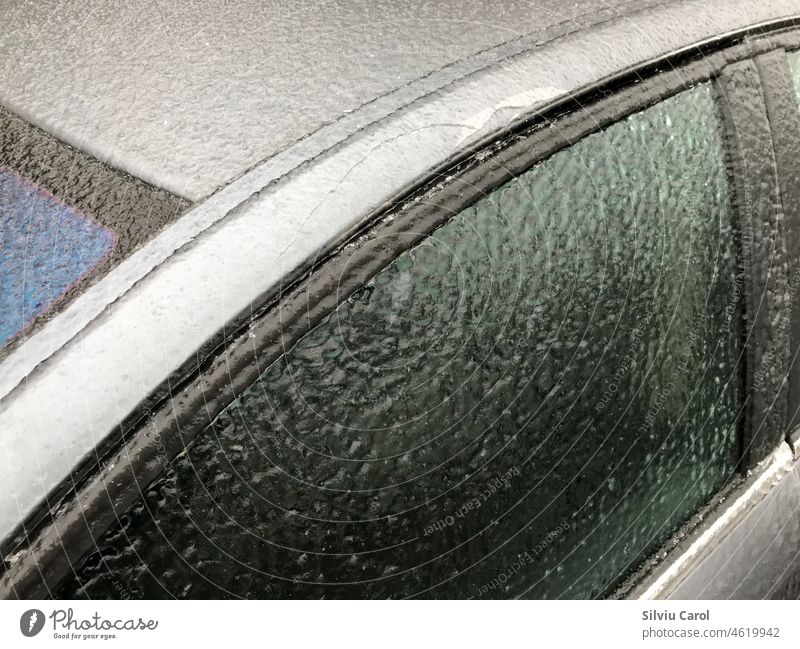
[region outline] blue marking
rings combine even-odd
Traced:
[[[68,206],[7,168],[0,168],[0,347],[13,338],[37,317],[57,303],[64,293],[108,256],[116,244],[116,236],[113,231],[93,221],[87,216]]]

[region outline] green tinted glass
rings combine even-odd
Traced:
[[[433,597],[593,597],[607,594],[722,485],[734,470],[742,386],[742,334],[731,207],[724,162],[720,120],[708,85],[701,85],[636,114],[557,153],[454,217],[424,242],[401,256],[265,371],[185,452],[61,591],[62,596]]]

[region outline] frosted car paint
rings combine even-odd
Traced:
[[[112,384],[112,395],[120,401],[107,408],[100,404],[98,390],[90,386],[87,396],[102,409],[85,427],[90,433],[77,440],[69,439],[70,448],[49,448],[50,457],[66,471],[108,434],[108,426],[114,424],[156,384],[172,373],[194,350],[188,351],[177,337],[195,338],[194,348],[207,332],[226,322],[247,299],[268,292],[270,286],[279,285],[282,271],[293,268],[298,259],[311,259],[317,251],[326,250],[358,225],[372,208],[394,195],[398,185],[419,177],[457,151],[456,146],[464,142],[463,130],[457,125],[446,126],[453,115],[470,105],[469,115],[481,114],[488,107],[505,103],[539,78],[550,80],[537,85],[559,87],[566,93],[622,68],[621,60],[633,64],[658,56],[658,51],[671,51],[719,33],[773,18],[782,18],[791,14],[791,3],[774,3],[751,8],[745,3],[721,6],[687,25],[682,12],[693,3],[681,3],[681,8],[662,7],[649,14],[640,14],[604,25],[594,32],[570,36],[537,49],[527,58],[509,62],[509,69],[517,65],[520,85],[511,94],[506,87],[492,97],[490,71],[478,75],[478,85],[465,93],[467,101],[457,104],[458,90],[468,90],[468,79],[445,89],[438,95],[389,117],[386,122],[356,135],[351,141],[278,182],[248,204],[244,204],[218,227],[185,248],[181,254],[160,263],[187,240],[178,236],[157,241],[132,263],[104,284],[92,298],[83,302],[88,308],[75,309],[63,322],[72,320],[69,329],[53,326],[41,340],[45,342],[34,364],[17,364],[14,378],[7,383],[10,393],[3,403],[5,421],[15,426],[26,418],[26,397],[12,387],[31,372],[32,367],[46,358],[84,327],[112,300],[117,299],[138,279],[160,264],[159,268],[85,329],[84,341],[92,351],[102,349],[110,355],[104,359],[94,357],[76,370],[77,375],[86,376],[86,371],[119,367],[118,360],[128,360],[134,368],[142,349],[151,356],[142,359],[142,368],[159,367],[143,382],[127,377]],[[206,252],[214,263],[234,260],[229,269],[218,265],[227,273],[223,287],[237,293],[238,304],[216,305],[215,314],[206,314],[205,329],[186,330],[183,325],[191,325],[197,304],[191,302],[205,297],[206,289],[192,275],[206,263]],[[247,264],[233,255],[258,230],[245,225],[264,225],[265,219],[269,224],[267,235],[286,237],[287,246],[262,266],[252,265],[252,286],[247,286]],[[149,337],[143,337],[144,348],[136,340],[125,339],[125,306],[130,306],[129,314],[137,311],[132,305],[152,307],[160,300],[163,308],[169,309],[176,298],[186,306],[170,313],[174,320],[154,318],[144,324],[151,328]],[[46,366],[33,373],[29,382],[40,396],[68,384],[71,371],[66,365],[82,359],[64,348]],[[607,49],[608,57],[598,57],[596,53],[615,41],[614,37],[632,25],[652,37],[637,50],[628,49],[623,52]],[[312,188],[315,180],[323,182],[328,190],[352,191],[347,204],[338,195],[324,203],[324,190],[304,201],[292,202],[287,186]],[[20,511],[9,508],[15,519],[32,509],[34,501],[46,494],[48,486],[59,482],[57,469],[42,483],[33,486],[19,503]],[[185,222],[183,235],[191,238],[210,223],[218,222],[226,213],[222,211]],[[406,126],[397,136],[397,142],[387,142],[382,151],[374,135],[392,124]],[[217,206],[235,202],[236,192],[262,186],[256,172],[240,187],[229,185],[230,192]],[[401,140],[409,129],[427,128],[433,137]],[[280,222],[277,214],[309,219],[306,228]],[[104,323],[120,327],[113,338],[99,334]],[[163,341],[165,354],[155,354],[147,348],[155,340]],[[168,289],[169,279],[183,279],[180,295]],[[575,63],[575,45],[586,47],[585,59]],[[78,422],[68,413],[63,419],[69,432]],[[277,264],[278,272],[270,276],[269,261],[286,261],[285,265]],[[33,430],[42,430],[50,422],[31,420]],[[338,227],[317,231],[316,225],[327,225],[332,218]],[[382,177],[377,181],[359,166],[369,165],[371,173]],[[554,86],[551,79],[558,76],[567,81]],[[213,244],[225,244],[220,248],[203,246],[213,238]],[[446,135],[455,130],[463,131],[452,139]],[[117,343],[124,344],[128,349],[114,349]],[[532,112],[538,107],[533,104],[525,109]],[[365,154],[376,154],[365,163]],[[532,60],[539,66],[524,65]],[[405,172],[406,176],[398,177],[398,170]],[[250,252],[261,252],[255,245]],[[384,135],[394,135],[389,128]],[[287,258],[289,250],[296,256]],[[306,241],[295,240],[306,235]],[[296,209],[267,209],[291,207]],[[675,29],[664,28],[665,23]]]
[[[519,0],[488,4],[480,0],[412,0],[400,3],[351,0],[347,2],[266,3],[256,0],[202,6],[190,0],[176,0],[149,12],[124,0],[64,1],[44,4],[6,0],[0,4],[3,17],[3,56],[0,60],[0,102],[56,136],[132,174],[195,201],[328,124],[408,84],[465,60],[490,61],[493,47],[535,34],[538,43],[658,3],[654,0],[539,0],[535,5]],[[86,47],[86,34],[99,38],[103,47]]]
[[[383,176],[377,196],[354,187],[352,211],[333,210],[324,220],[312,198],[289,211],[256,222],[267,238],[288,235],[288,245],[307,259],[329,248],[365,219],[370,211],[454,156],[475,143],[477,137],[492,134],[519,115],[531,113],[603,79],[612,79],[622,71],[683,49],[689,52],[701,51],[704,42],[739,29],[792,16],[796,8],[793,0],[776,0],[755,6],[745,0],[717,2],[690,1],[652,7],[649,11],[632,11],[637,5],[613,11],[589,30],[579,22],[567,21],[554,32],[546,28],[456,62],[371,101],[273,155],[214,193],[115,269],[98,285],[85,290],[55,323],[26,340],[25,351],[5,358],[0,376],[0,400],[43,362],[64,346],[104,310],[177,251],[228,216],[242,211],[264,191],[272,192],[291,183],[303,188],[310,179],[303,164],[328,158],[328,167],[312,174],[332,191],[353,166],[373,165],[364,156],[385,161],[367,170]],[[387,157],[411,152],[415,145],[406,143],[380,152],[364,140],[372,133],[385,131],[389,139],[424,128],[430,136],[416,146],[421,160],[410,159],[406,166],[392,166]],[[324,233],[298,242],[299,222],[306,218],[332,221],[333,239]],[[268,269],[254,288],[256,294],[280,282]],[[625,36],[626,48],[615,47],[618,38]],[[683,19],[688,11],[697,17],[688,23]],[[460,131],[454,142],[448,131]]]

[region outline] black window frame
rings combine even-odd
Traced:
[[[39,510],[25,520],[1,550],[5,569],[0,578],[0,596],[43,597],[94,547],[97,539],[123,516],[172,459],[277,358],[390,262],[477,200],[554,153],[630,115],[702,82],[713,81],[727,131],[744,144],[730,160],[734,215],[753,214],[745,205],[771,204],[783,215],[784,192],[793,192],[795,208],[786,213],[800,225],[800,183],[786,179],[796,171],[788,156],[771,156],[765,169],[762,149],[751,146],[753,133],[742,129],[767,129],[771,146],[774,132],[787,119],[785,110],[769,113],[769,100],[745,108],[739,98],[725,102],[725,75],[730,67],[751,61],[746,77],[752,91],[773,98],[778,82],[764,83],[756,58],[776,51],[800,48],[800,32],[781,22],[766,36],[761,28],[747,30],[683,50],[620,73],[532,115],[525,116],[465,150],[366,218],[358,231],[343,238],[307,266],[296,269],[277,292],[261,295],[249,310],[230,322],[124,420],[116,431],[53,492]],[[762,424],[772,410],[760,403],[749,407],[744,426],[740,468],[745,472],[764,456],[773,440],[787,437],[786,421],[769,420],[767,435]],[[754,351],[769,344],[771,328],[755,326],[758,335],[746,341],[745,371],[748,390],[753,384]],[[746,297],[748,326],[772,312],[753,305],[761,284],[751,282]],[[800,399],[787,405],[787,395],[800,393],[800,382],[794,391],[770,381],[775,398],[761,400],[768,405],[780,399],[782,408],[797,411]],[[794,316],[790,330],[800,333],[800,317]],[[794,235],[792,250],[800,250],[800,235]],[[792,334],[792,350],[795,354],[800,335]],[[764,71],[775,63],[762,62]]]

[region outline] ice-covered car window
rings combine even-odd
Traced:
[[[742,335],[731,203],[725,169],[720,119],[707,83],[635,114],[560,151],[466,209],[390,265],[276,361],[210,425],[143,498],[59,592],[63,596],[401,597],[597,597],[608,593],[721,487],[735,470],[742,387]]]

